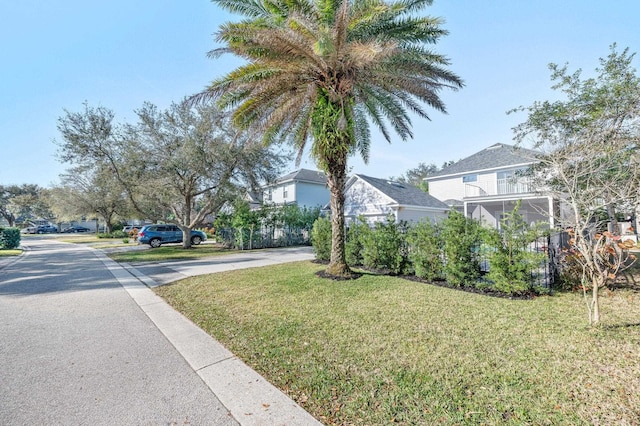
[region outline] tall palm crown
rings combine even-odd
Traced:
[[[347,271],[344,259],[344,232],[336,228],[344,225],[343,211],[347,158],[358,151],[367,162],[370,144],[369,122],[373,123],[390,143],[389,124],[403,140],[412,137],[410,114],[429,118],[422,104],[444,112],[445,108],[438,95],[442,88],[456,89],[462,86],[461,79],[446,69],[448,59],[429,50],[427,46],[435,43],[446,32],[439,27],[441,21],[436,18],[418,16],[417,12],[431,4],[433,0],[404,0],[393,2],[378,0],[213,0],[224,9],[247,16],[245,21],[222,25],[216,39],[225,46],[209,53],[213,57],[230,52],[245,59],[247,63],[214,82],[195,99],[216,98],[223,107],[233,108],[235,122],[243,127],[255,127],[263,131],[265,142],[287,141],[298,149],[298,161],[311,140],[311,155],[327,174],[332,197],[333,243],[331,265],[340,264],[333,272]]]

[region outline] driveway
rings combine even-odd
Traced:
[[[144,280],[144,276],[151,278],[146,284],[150,287],[169,283],[187,277],[239,269],[243,269],[306,260],[311,260],[315,258],[312,248],[304,246],[274,249],[256,250],[221,256],[198,259],[160,262],[142,262],[125,265],[130,272]]]

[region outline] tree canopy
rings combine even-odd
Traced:
[[[592,290],[592,299],[589,305],[591,323],[599,323],[598,289],[606,285],[622,269],[628,265],[624,246],[615,234],[616,229],[613,225],[605,232],[598,212],[607,210],[611,225],[615,224],[616,210],[622,206],[634,209],[638,207],[640,192],[640,158],[637,150],[640,140],[640,79],[632,65],[634,55],[626,49],[619,53],[614,44],[608,57],[601,59],[594,78],[582,78],[581,69],[570,74],[566,66],[550,65],[553,88],[565,95],[561,100],[536,102],[532,106],[516,109],[528,113],[527,120],[514,128],[515,138],[520,144],[529,143],[540,152],[539,165],[534,171],[536,186],[563,201],[558,220],[571,234],[571,259],[579,264],[583,274],[583,288]]]
[[[183,243],[188,248],[190,244],[190,230],[204,221],[205,217],[216,212],[224,203],[234,197],[240,186],[255,189],[259,184],[275,177],[282,163],[282,156],[256,142],[250,133],[237,130],[229,120],[229,116],[211,105],[203,104],[195,107],[182,103],[172,104],[165,112],[146,102],[137,112],[138,123],[117,124],[111,111],[105,108],[93,108],[86,105],[83,112],[69,113],[59,119],[59,130],[64,139],[60,144],[62,159],[82,168],[94,171],[108,170],[115,186],[121,187],[131,207],[140,218],[167,221],[180,225],[184,234]]]
[[[46,201],[45,190],[37,185],[31,184],[24,184],[20,185],[0,185],[0,215],[8,222],[9,226],[14,226],[18,220],[25,222],[29,220],[44,219],[51,219],[53,215]]]

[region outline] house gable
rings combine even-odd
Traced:
[[[393,212],[390,205],[394,203],[394,200],[375,187],[371,185],[356,174],[346,185],[345,194],[345,207],[344,205],[345,216],[354,218],[360,216],[368,216],[385,217]]]
[[[359,216],[365,216],[369,222],[382,221],[392,214],[396,220],[418,221],[426,217],[435,220],[440,216],[444,217],[449,208],[448,206],[413,185],[385,180],[362,175],[355,175],[350,179],[345,192],[346,197],[345,204],[345,216],[352,218]]]

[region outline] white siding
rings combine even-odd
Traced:
[[[453,177],[429,179],[429,193],[433,196],[441,200],[453,199],[460,200],[467,198],[502,195],[510,195],[518,193],[528,194],[532,189],[527,179],[521,178],[515,182],[506,178],[498,179],[498,172],[514,171],[514,167],[507,167],[502,169],[483,172],[476,172],[465,174],[459,174]],[[464,182],[464,176],[474,176],[475,180]]]
[[[296,203],[301,207],[307,207],[311,208],[326,205],[329,201],[330,194],[328,188],[324,185],[305,182],[299,182],[291,181],[265,188],[263,197],[264,203],[271,203],[279,205]],[[269,191],[271,192],[271,198],[268,197]]]
[[[311,208],[318,207],[324,207],[329,201],[330,197],[330,193],[328,189],[325,185],[317,184],[306,182],[298,182],[295,189],[295,199],[297,202],[298,206]]]
[[[394,211],[388,206],[394,201],[387,197],[374,188],[358,179],[354,184],[349,187],[345,194],[345,217],[350,218],[354,218],[360,216],[365,216],[370,223],[386,220],[387,216]]]
[[[416,223],[426,219],[429,219],[432,223],[439,222],[447,217],[447,213],[443,211],[431,211],[423,209],[419,209],[408,207],[401,207],[397,214],[397,219],[400,221],[406,221],[410,223]]]
[[[429,194],[442,201],[450,199],[462,200],[464,197],[464,186],[461,175],[456,177],[446,178],[434,180],[429,180],[428,184],[429,188]]]

